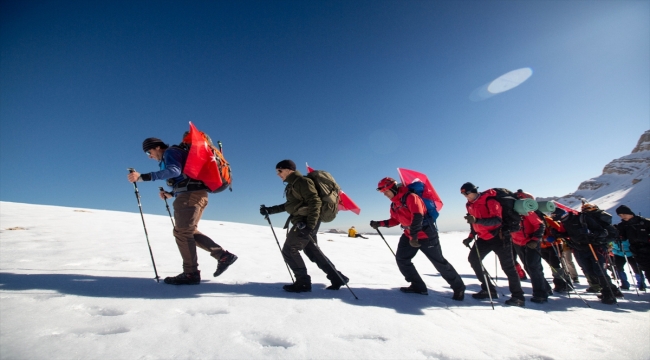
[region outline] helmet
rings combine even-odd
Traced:
[[[377,191],[383,192],[389,189],[397,184],[397,182],[395,179],[388,177],[384,177],[386,178],[381,179],[378,184]]]
[[[532,194],[525,192],[521,189],[518,189],[516,193],[517,198],[519,199],[523,199],[527,198],[532,199],[534,200],[534,196]]]

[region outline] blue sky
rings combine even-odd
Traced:
[[[646,1],[81,1],[20,1],[0,2],[0,200],[138,212],[132,185],[126,181],[127,166],[146,173],[158,167],[141,152],[141,140],[152,135],[175,145],[190,122],[224,144],[224,154],[233,166],[233,192],[212,195],[204,218],[264,225],[258,207],[282,203],[283,185],[273,170],[278,160],[292,158],[304,173],[304,163],[331,172],[345,191],[363,209],[360,216],[345,212],[323,228],[355,226],[367,230],[368,221],[388,218],[388,201],[374,189],[383,176],[397,177],[397,166],[426,172],[445,203],[438,222],[442,231],[464,229],[464,199],[458,192],[463,182],[471,181],[483,189],[493,187],[522,188],[537,196],[560,196],[576,190],[579,182],[600,174],[606,162],[629,153],[650,122],[650,3]],[[471,101],[472,92],[503,74],[519,68],[532,68],[533,75],[518,87],[482,101]],[[167,214],[156,190],[163,183],[139,183],[145,213]],[[279,226],[286,217],[277,214],[271,220]]]

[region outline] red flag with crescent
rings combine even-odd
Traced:
[[[435,203],[437,212],[438,211],[439,213],[443,206],[443,203],[440,198],[435,189],[425,174],[412,170],[405,169],[401,168],[397,168],[398,173],[401,180],[402,184],[407,185],[419,181],[425,184],[424,189],[422,196],[431,200]]]

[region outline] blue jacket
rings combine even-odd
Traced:
[[[626,239],[621,242],[623,249],[620,248],[617,242],[612,242],[613,245],[612,252],[614,255],[624,257],[622,256],[632,257],[634,256],[632,252],[630,251],[629,247],[630,245],[629,240]]]
[[[150,173],[152,181],[172,179],[174,183],[178,182],[184,179],[182,172],[184,166],[187,159],[188,154],[187,152],[175,147],[170,147],[165,150],[162,161],[159,162],[160,171]]]

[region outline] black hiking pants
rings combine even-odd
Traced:
[[[585,276],[589,278],[596,279],[601,288],[601,293],[607,289],[616,288],[616,286],[612,284],[611,279],[606,273],[605,268],[607,249],[605,245],[592,245],[593,251],[587,246],[583,246],[579,249],[574,249],[574,255]],[[595,253],[596,258],[593,257]]]
[[[502,240],[499,235],[489,240],[477,239],[471,249],[468,260],[477,278],[481,283],[482,289],[487,290],[489,285],[490,292],[496,292],[495,286],[491,281],[489,276],[486,276],[488,284],[485,283],[485,279],[483,275],[482,261],[492,250],[498,258],[502,269],[507,277],[509,284],[509,289],[513,298],[524,300],[524,293],[521,286],[520,280],[514,265],[513,256],[512,242],[508,234],[507,238]],[[476,248],[478,248],[480,255],[479,259]]]
[[[530,277],[533,292],[533,296],[546,299],[552,289],[544,277],[541,254],[539,251],[539,243],[536,248],[532,249],[527,246],[522,246],[513,244],[513,246],[522,260],[523,262],[524,268]]]
[[[420,276],[411,260],[413,259],[419,250],[428,258],[436,269],[453,290],[464,289],[464,284],[460,276],[455,269],[443,256],[437,232],[432,230],[428,227],[422,230],[430,237],[428,239],[419,241],[421,246],[418,248],[412,247],[409,243],[409,239],[406,235],[402,235],[399,241],[396,254],[396,262],[399,269],[406,281],[410,282],[417,288],[426,289],[426,285]]]
[[[327,274],[327,278],[334,284],[340,284],[341,282],[336,269],[326,256],[319,250],[314,243],[317,242],[317,232],[321,223],[319,221],[317,225],[310,235],[314,241],[313,243],[308,236],[300,236],[295,225],[290,228],[282,248],[282,254],[286,263],[294,273],[297,282],[311,283],[311,279],[307,272],[306,266],[299,252],[303,251],[310,261],[315,263],[323,271]]]
[[[555,271],[552,271],[553,278],[553,282],[555,286],[554,291],[566,291],[568,281],[570,281],[569,277],[565,270],[561,265],[561,260],[558,256],[555,246],[550,246],[552,247],[541,248],[540,251],[542,258],[548,263],[551,268],[555,269]]]

